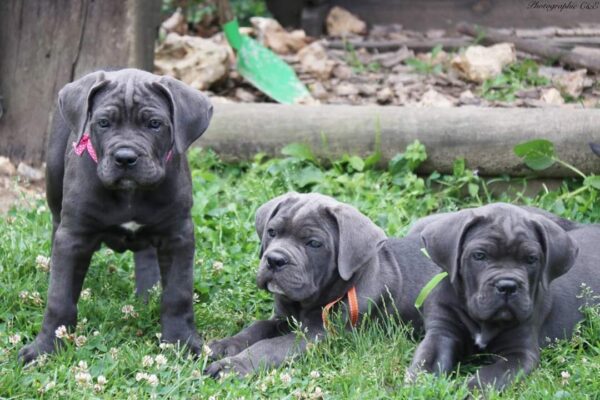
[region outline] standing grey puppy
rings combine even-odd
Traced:
[[[47,305],[41,329],[34,341],[20,350],[19,358],[27,363],[42,354],[54,352],[61,341],[55,336],[59,326],[74,327],[77,321],[77,304],[92,255],[104,243],[116,251],[135,251],[137,288],[141,293],[157,282],[159,266],[163,292],[161,306],[162,341],[185,343],[193,353],[201,352],[201,340],[194,325],[193,300],[194,229],[190,212],[192,204],[191,181],[185,151],[206,129],[212,116],[212,107],[206,97],[199,92],[176,80],[133,69],[126,69],[110,72],[100,71],[89,74],[65,86],[59,93],[59,111],[55,117],[47,154],[47,197],[53,220],[51,268]]]

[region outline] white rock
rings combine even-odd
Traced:
[[[335,87],[335,91],[337,95],[342,96],[347,96],[356,95],[360,92],[356,86],[349,83],[341,83]]]
[[[489,47],[477,46],[470,46],[463,53],[456,56],[451,62],[451,66],[458,71],[461,76],[470,81],[481,83],[487,79],[497,76],[505,66],[516,61],[516,52],[513,43],[501,43]]]
[[[252,17],[250,21],[254,27],[257,35],[258,41],[275,52],[281,54],[295,53],[306,46],[306,36],[304,30],[296,30],[288,33],[275,19],[262,17]]]
[[[570,96],[574,98],[578,98],[581,94],[586,83],[587,69],[580,69],[575,71],[559,75],[553,78],[553,83],[556,88],[559,89],[562,94]]]
[[[451,99],[438,92],[432,88],[428,89],[423,95],[421,99],[417,104],[418,106],[425,107],[453,107],[455,102]]]
[[[377,102],[381,104],[385,104],[390,102],[393,98],[394,94],[392,90],[388,87],[387,86],[383,88],[377,93]]]
[[[338,6],[332,8],[327,17],[326,22],[327,31],[330,36],[345,36],[355,34],[365,34],[367,29],[366,23],[345,9]]]
[[[2,175],[11,176],[15,174],[16,170],[14,166],[11,162],[7,157],[0,156],[0,176]]]
[[[44,173],[42,170],[34,168],[20,161],[17,168],[17,173],[22,177],[32,182],[40,181],[44,179]]]
[[[315,42],[310,45],[305,47],[298,52],[298,56],[302,70],[305,72],[315,75],[320,79],[326,80],[331,76],[335,63],[333,60],[329,59],[325,49],[319,42]]]
[[[228,46],[216,43],[212,40],[189,36],[180,36],[174,33],[170,33],[165,40],[157,49],[155,53],[155,70],[156,74],[169,75],[179,79],[193,87],[200,90],[208,89],[212,84],[222,79],[227,75],[229,58],[228,53]]]
[[[563,98],[558,90],[554,88],[548,88],[550,89],[546,89],[542,90],[542,94],[540,98],[540,100],[547,104],[552,105],[561,105],[565,103],[564,98]]]

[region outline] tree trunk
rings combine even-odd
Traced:
[[[23,160],[37,165],[43,161],[46,143],[57,93],[63,85],[93,70],[109,67],[134,67],[151,70],[153,65],[153,48],[160,20],[160,0],[43,0],[1,0],[0,5],[0,92],[4,114],[0,119],[0,154],[8,156],[15,161]]]

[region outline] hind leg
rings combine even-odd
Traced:
[[[136,290],[136,295],[141,296],[145,299],[147,299],[148,291],[159,282],[160,276],[160,270],[158,262],[157,253],[155,247],[151,247],[134,253]]]

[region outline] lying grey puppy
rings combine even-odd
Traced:
[[[190,212],[192,204],[191,180],[185,152],[189,145],[206,130],[212,115],[212,107],[205,96],[175,79],[157,76],[140,70],[125,69],[111,72],[100,71],[89,74],[65,86],[59,93],[59,111],[55,116],[47,154],[47,198],[53,220],[51,267],[47,306],[41,330],[33,342],[20,350],[19,358],[27,363],[41,354],[53,352],[58,341],[55,332],[59,326],[74,327],[77,320],[77,303],[92,255],[104,243],[117,251],[131,250],[135,252],[137,290],[142,293],[157,282],[159,266],[163,290],[161,307],[162,341],[186,343],[193,353],[201,352],[201,341],[196,331],[193,310],[193,287],[194,229]]]
[[[306,348],[307,341],[314,340],[326,333],[322,314],[324,307],[340,297],[345,306],[334,305],[344,313],[344,318],[353,317],[348,292],[355,288],[358,300],[357,314],[359,318],[370,308],[375,311],[371,315],[378,316],[384,311],[394,316],[397,308],[400,318],[420,328],[421,322],[414,303],[419,291],[440,269],[421,253],[420,238],[417,233],[401,240],[387,239],[383,231],[355,208],[323,195],[288,193],[270,201],[259,208],[256,215],[256,229],[261,241],[261,259],[257,276],[258,286],[273,293],[275,302],[274,315],[271,319],[256,322],[234,336],[209,344],[215,358],[223,358],[208,366],[205,373],[215,377],[228,370],[243,376],[260,368],[279,366],[286,358],[299,354]],[[306,337],[299,337],[293,330],[292,320],[299,321]]]
[[[491,384],[501,390],[521,373],[528,374],[538,365],[541,347],[548,343],[546,338],[568,338],[577,322],[583,317],[579,310],[586,300],[579,298],[583,282],[598,294],[600,290],[600,225],[582,225],[561,219],[542,210],[499,203],[476,208],[428,217],[415,225],[415,229],[420,230],[424,245],[433,260],[450,275],[434,289],[424,303],[423,311],[426,334],[417,349],[407,375],[410,380],[420,371],[443,373],[451,371],[458,363],[476,352],[496,354],[495,363],[481,367],[469,383],[470,387],[483,387]]]

